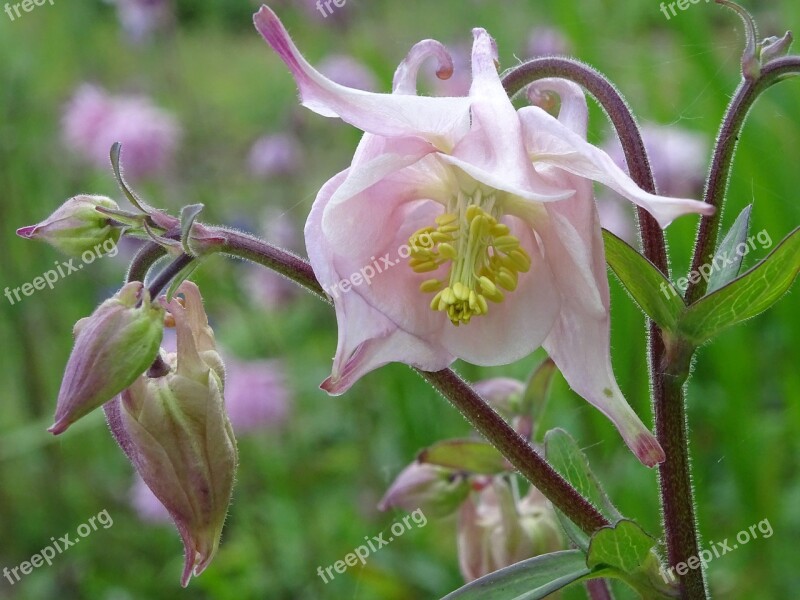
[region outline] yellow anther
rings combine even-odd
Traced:
[[[456,249],[451,245],[447,243],[441,243],[438,247],[439,254],[443,257],[448,259],[455,260],[458,256]]]
[[[488,314],[488,301],[498,303],[504,301],[504,294],[499,290],[514,291],[518,285],[518,274],[530,270],[530,258],[508,226],[499,222],[494,210],[495,200],[490,194],[485,197],[479,188],[470,198],[460,194],[453,211],[435,217],[436,226],[421,228],[410,237],[409,265],[417,274],[433,271],[450,262],[447,278],[423,280],[419,287],[422,293],[435,293],[430,305],[432,310],[444,312],[454,325],[468,324],[473,316]]]
[[[501,267],[500,271],[496,274],[498,284],[505,289],[509,291],[513,291],[516,289],[518,281],[516,274],[504,267]]]
[[[485,292],[492,294],[496,291],[496,286],[489,278],[485,276],[481,276],[479,279],[479,283],[482,290]]]
[[[492,236],[496,236],[494,237],[509,235],[510,231],[509,227],[504,224],[496,224],[492,226],[492,227],[490,232]]]
[[[527,253],[521,248],[518,248],[508,253],[508,255],[514,263],[520,272],[527,272],[530,268],[531,264],[531,260]]]
[[[515,249],[519,247],[519,240],[515,236],[511,235],[506,235],[495,238],[492,243],[495,247],[503,251],[507,251]]]
[[[437,279],[431,279],[423,281],[419,288],[421,292],[426,293],[431,293],[436,292],[440,290],[443,284],[443,282]]]
[[[437,269],[439,266],[438,264],[432,261],[426,261],[412,266],[413,270],[418,273],[422,273],[431,272]]]
[[[470,295],[470,291],[462,282],[458,281],[459,282],[455,282],[452,288],[456,298],[461,301],[467,301]]]

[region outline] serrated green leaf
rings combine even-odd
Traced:
[[[590,501],[610,522],[615,523],[623,518],[603,489],[599,481],[591,470],[587,459],[575,440],[565,430],[556,428],[548,431],[545,437],[545,454],[548,461],[582,496]],[[589,549],[589,538],[583,531],[574,524],[560,511],[556,510],[557,515],[568,536],[577,546],[585,551]]]
[[[643,312],[662,328],[671,331],[675,330],[679,317],[685,309],[685,305],[680,295],[668,279],[646,258],[614,234],[604,229],[603,234],[607,262],[623,286]]]
[[[706,295],[710,294],[735,279],[740,272],[743,256],[738,254],[735,249],[741,243],[745,243],[749,230],[752,205],[748,205],[739,215],[718,248],[715,257],[732,257],[732,262],[724,261],[722,266],[718,269],[713,270],[709,280]]]
[[[442,600],[535,600],[540,599],[585,577],[594,574],[586,565],[584,554],[577,550],[569,550],[544,555],[520,562],[480,578],[445,596]]]
[[[633,574],[646,566],[652,550],[657,542],[652,538],[634,522],[629,520],[621,520],[611,527],[605,527],[595,532],[591,539],[587,559],[587,566],[592,569],[601,566],[610,567],[625,573]]]
[[[500,452],[488,443],[479,441],[462,439],[454,439],[439,442],[425,449],[418,455],[417,460],[421,462],[479,474],[494,475],[510,470],[509,464]]]
[[[800,228],[796,228],[763,260],[744,274],[713,293],[704,297],[689,307],[680,320],[678,329],[679,333],[694,343],[699,345],[714,337],[724,330],[755,316],[769,308],[789,290],[800,270]]]

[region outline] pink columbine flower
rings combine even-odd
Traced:
[[[612,420],[630,448],[643,463],[652,466],[664,459],[663,450],[626,401],[612,373],[609,343],[609,296],[603,245],[591,183],[598,180],[652,213],[663,227],[682,214],[713,212],[713,208],[695,200],[659,197],[641,190],[606,154],[586,141],[587,109],[582,90],[565,82],[552,82],[563,101],[558,119],[534,106],[516,110],[503,89],[497,70],[497,45],[484,29],[473,30],[472,83],[468,97],[437,98],[416,96],[416,76],[422,61],[436,57],[444,75],[453,65],[443,45],[430,39],[417,44],[396,71],[392,94],[371,93],[341,86],[323,76],[304,59],[275,14],[265,6],[254,16],[257,29],[289,68],[299,86],[302,104],[323,116],[338,117],[366,132],[349,168],[328,181],[317,196],[305,227],[306,244],[316,276],[328,290],[353,274],[370,273],[370,285],[354,285],[333,296],[340,335],[331,376],[321,386],[331,394],[341,394],[366,373],[395,360],[434,372],[460,358],[478,365],[509,364],[544,346],[573,389]]]
[[[62,134],[67,147],[98,168],[108,169],[110,148],[114,142],[120,142],[123,148],[122,160],[126,176],[133,180],[161,171],[171,160],[177,146],[180,130],[174,118],[168,113],[157,107],[147,97],[133,96],[112,96],[100,87],[84,84],[76,92],[66,107],[62,122]]]
[[[480,491],[474,494],[463,503],[459,511],[457,541],[460,570],[465,581],[469,582],[488,574],[526,559],[563,549],[564,544],[555,512],[541,492],[532,486],[524,498],[516,501],[513,491],[505,481],[497,478]]]

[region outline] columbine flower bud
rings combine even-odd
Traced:
[[[72,423],[113,398],[132,383],[151,365],[157,354],[163,331],[163,308],[151,305],[148,292],[141,282],[129,282],[115,296],[102,303],[91,316],[80,320],[75,327],[76,341],[66,366],[58,398],[54,425],[47,430],[56,435],[65,431]]]
[[[504,480],[496,479],[491,484],[463,504],[459,514],[458,533],[458,544],[459,564],[464,579],[468,582],[505,567],[535,556],[561,549],[563,544],[554,512],[540,492],[532,487],[530,495],[515,503],[513,492]]]
[[[434,517],[444,517],[454,512],[467,497],[470,489],[468,480],[463,474],[453,470],[429,464],[421,463],[415,461],[400,473],[387,491],[377,507],[383,511],[392,508],[398,508],[411,512],[421,508],[425,514]]]
[[[112,433],[144,481],[174,520],[185,546],[185,564],[181,582],[184,588],[193,574],[198,576],[208,565],[216,552],[232,492],[237,461],[236,441],[223,405],[221,366],[197,287],[185,281],[178,290],[185,296],[185,308],[174,298],[166,308],[174,319],[177,332],[177,352],[162,355],[169,371],[161,377],[142,376],[105,408]]]
[[[38,224],[21,228],[16,231],[19,236],[29,239],[38,239],[46,242],[68,255],[77,256],[85,251],[92,250],[110,239],[115,243],[120,239],[120,228],[111,225],[108,217],[95,209],[99,207],[115,210],[119,209],[117,203],[107,197],[99,196],[80,195],[69,199],[45,220]]]
[[[504,416],[509,416],[517,413],[520,401],[525,389],[524,383],[515,379],[503,377],[497,377],[479,381],[474,384],[475,391]]]

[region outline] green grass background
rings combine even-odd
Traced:
[[[243,358],[283,357],[295,400],[291,422],[282,430],[243,438],[237,488],[220,551],[212,566],[184,592],[178,586],[183,551],[173,529],[142,524],[127,503],[132,471],[105,428],[101,414],[93,414],[57,440],[47,434],[74,323],[119,286],[126,265],[110,257],[13,306],[0,300],[0,566],[15,566],[105,508],[115,522],[12,586],[0,578],[0,598],[172,599],[176,598],[397,599],[437,598],[459,585],[453,521],[427,523],[325,586],[316,574],[371,536],[387,529],[401,514],[381,514],[374,507],[390,480],[421,448],[437,440],[470,433],[466,421],[407,368],[394,364],[370,375],[342,397],[330,398],[316,387],[327,375],[336,342],[333,312],[307,294],[278,312],[263,309],[241,283],[243,266],[214,258],[197,276],[219,341]],[[175,211],[185,203],[204,202],[208,221],[257,223],[266,210],[275,207],[301,226],[320,184],[349,163],[359,132],[298,107],[293,79],[252,28],[250,17],[256,4],[240,0],[182,0],[176,32],[145,46],[130,46],[121,34],[112,7],[102,3],[56,0],[12,22],[0,12],[0,287],[16,287],[47,270],[60,256],[53,249],[17,238],[14,229],[40,220],[67,198],[81,191],[120,197],[110,172],[85,166],[60,141],[58,123],[63,105],[79,82],[93,81],[114,92],[143,91],[177,115],[185,131],[176,163],[169,174],[139,187],[152,203]],[[618,84],[641,120],[690,128],[712,138],[737,81],[742,27],[735,15],[704,1],[666,21],[655,2],[446,0],[406,2],[349,0],[342,9],[348,25],[310,18],[289,1],[275,7],[312,63],[332,53],[351,53],[370,67],[388,90],[394,68],[414,42],[424,38],[468,45],[472,26],[483,26],[497,38],[503,68],[521,58],[531,27],[556,26],[569,38],[574,55],[596,66]],[[796,564],[800,527],[798,461],[800,450],[800,320],[796,291],[767,313],[723,335],[700,352],[689,393],[689,415],[700,528],[705,542],[723,540],[767,517],[775,532],[771,538],[755,540],[711,564],[709,576],[716,598],[781,599],[797,597],[800,581]],[[775,243],[800,223],[800,89],[793,81],[772,89],[760,100],[741,138],[723,223],[729,225],[745,204],[754,203],[753,231],[767,230]],[[611,425],[557,378],[546,426],[564,426],[579,440],[621,511],[659,535],[656,473],[644,468],[627,452]],[[616,282],[612,283],[612,338],[615,372],[632,406],[650,423],[643,319]],[[299,130],[307,157],[301,175],[290,180],[256,181],[244,169],[248,148],[256,136],[290,127]],[[766,36],[800,28],[798,3],[782,0],[759,5],[757,14]],[[669,228],[668,237],[676,275],[687,268],[696,220],[687,216]],[[470,379],[502,374],[523,378],[543,355],[539,353],[507,368],[457,367]],[[592,107],[590,140],[606,140],[609,128],[601,112]],[[563,597],[583,597],[579,589]]]

